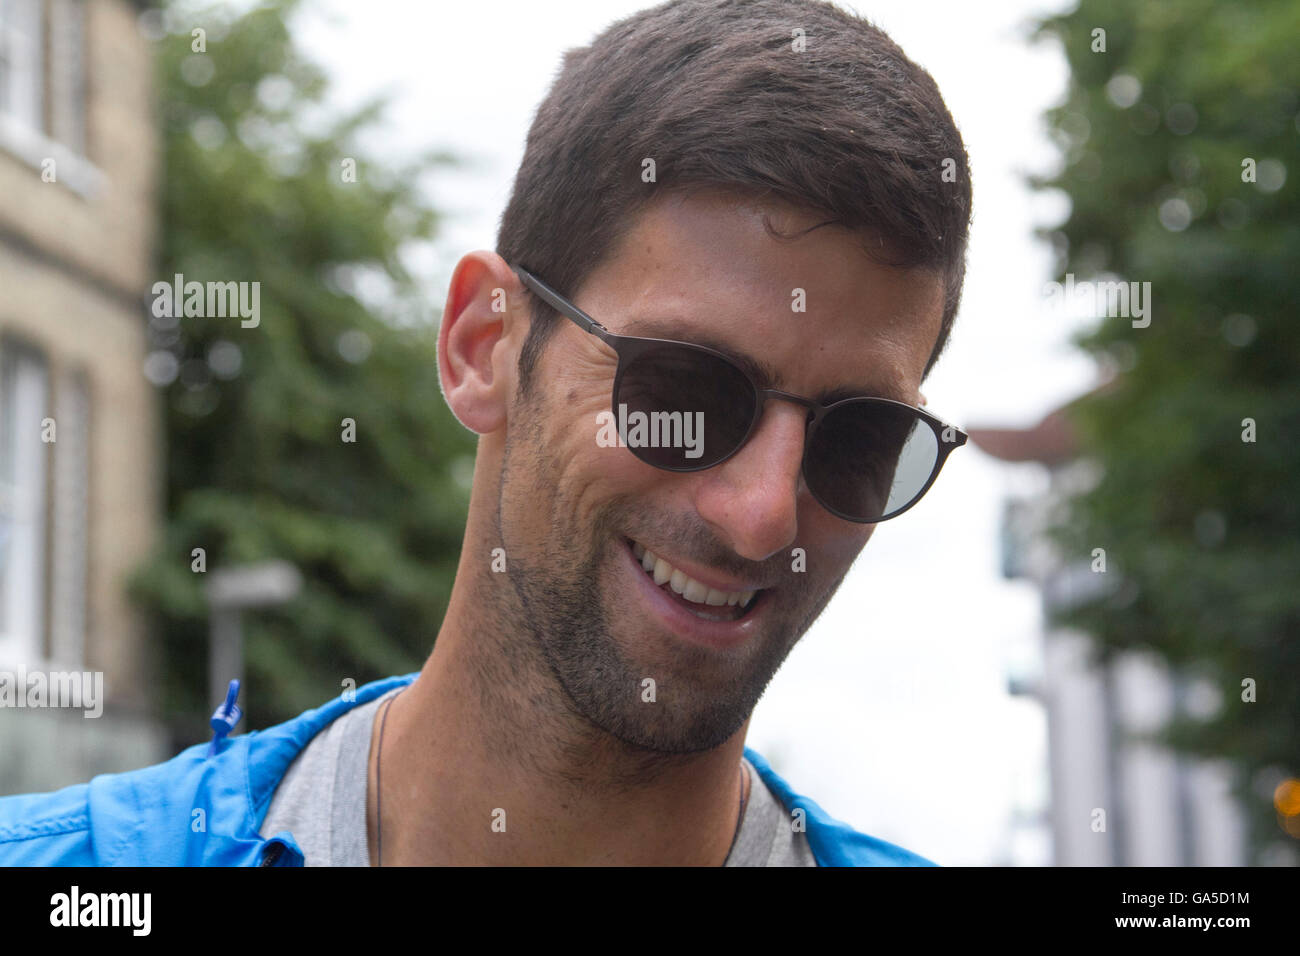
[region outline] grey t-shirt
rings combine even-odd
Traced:
[[[293,762],[275,792],[259,833],[266,839],[283,830],[290,831],[304,854],[306,866],[369,866],[369,852],[366,819],[367,775],[373,718],[382,701],[404,689],[399,687],[375,700],[352,709],[315,736]],[[790,824],[790,817],[750,763],[744,760],[752,784],[741,828],[724,866],[817,866],[804,832],[796,832]]]

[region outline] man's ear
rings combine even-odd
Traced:
[[[918,392],[919,398],[919,405],[923,406],[927,405],[927,400],[924,394]]]
[[[438,336],[437,356],[439,380],[445,400],[459,422],[477,434],[487,434],[503,427],[513,388],[522,331],[526,330],[526,297],[519,279],[500,256],[490,251],[475,251],[462,256],[452,275]]]

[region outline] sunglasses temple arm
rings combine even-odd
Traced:
[[[594,335],[608,342],[611,334],[607,329],[572,303],[565,299],[539,279],[521,267],[515,266],[514,270],[526,287],[533,291],[551,306],[574,322],[585,331]]]

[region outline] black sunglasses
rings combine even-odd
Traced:
[[[875,523],[893,518],[912,507],[930,488],[951,451],[967,442],[967,434],[921,409],[894,400],[872,396],[849,397],[826,404],[761,385],[737,361],[712,348],[682,342],[612,333],[523,267],[512,266],[524,285],[555,309],[613,348],[619,357],[612,393],[612,413],[620,442],[647,464],[669,471],[690,472],[717,466],[738,452],[755,432],[768,397],[794,402],[808,408],[802,474],[810,493],[832,514],[852,522]],[[634,425],[629,440],[627,423]]]

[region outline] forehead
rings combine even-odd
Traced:
[[[760,384],[824,401],[867,393],[914,404],[925,367],[938,336],[943,306],[943,279],[929,270],[898,270],[869,256],[863,236],[781,203],[710,193],[668,197],[650,205],[616,250],[583,284],[581,306],[614,332],[707,345],[738,360]]]

